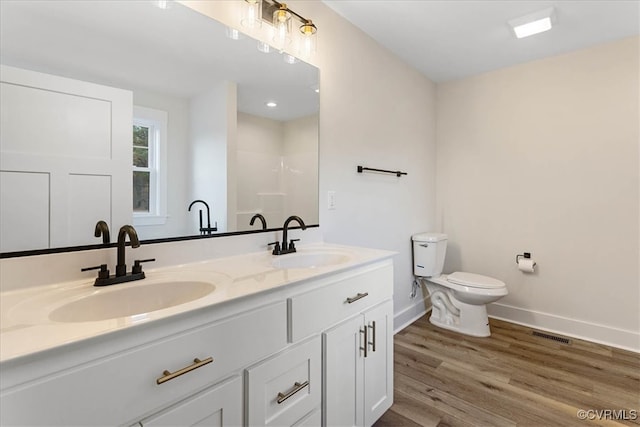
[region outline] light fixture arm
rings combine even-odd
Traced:
[[[296,16],[303,24],[308,22],[310,21],[294,11],[288,7],[289,6],[284,5],[284,8],[290,13]],[[269,1],[278,7],[278,8],[282,8],[283,4],[284,3],[281,3],[276,0],[271,0]]]

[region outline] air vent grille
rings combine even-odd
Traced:
[[[565,344],[569,344],[571,343],[570,339],[558,336],[540,332],[536,331],[532,331],[532,335],[538,337],[546,339],[551,340]]]

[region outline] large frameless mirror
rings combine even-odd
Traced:
[[[159,9],[152,1],[2,1],[0,5],[1,92],[0,249],[4,257],[15,252],[100,244],[102,240],[93,236],[96,223],[103,219],[115,234],[120,226],[133,223],[141,239],[156,239],[248,231],[262,228],[262,220],[250,220],[259,213],[270,228],[280,228],[288,215],[300,215],[308,225],[318,224],[318,68],[276,52],[259,52],[256,41],[246,36],[234,39],[225,26],[185,6],[173,2],[169,9]]]

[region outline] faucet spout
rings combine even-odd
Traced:
[[[250,221],[250,225],[253,226],[256,219],[258,219],[261,221],[262,225],[262,229],[265,230],[267,229],[267,225],[266,220],[264,216],[258,213],[252,217]]]
[[[125,239],[128,235],[130,243],[132,248],[136,248],[140,246],[140,245],[137,233],[133,226],[129,225],[125,225],[120,228],[118,235],[117,248],[117,255],[116,276],[122,276],[126,275],[125,250]]]
[[[96,223],[94,234],[95,237],[101,237],[102,235],[103,243],[104,244],[109,244],[110,242],[110,233],[108,225],[105,221],[101,220]]]

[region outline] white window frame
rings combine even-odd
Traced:
[[[133,125],[149,127],[149,153],[150,189],[149,212],[133,212],[133,220],[134,226],[162,225],[166,223],[167,217],[167,128],[168,112],[145,107],[133,106]],[[146,169],[133,167],[132,171]]]

